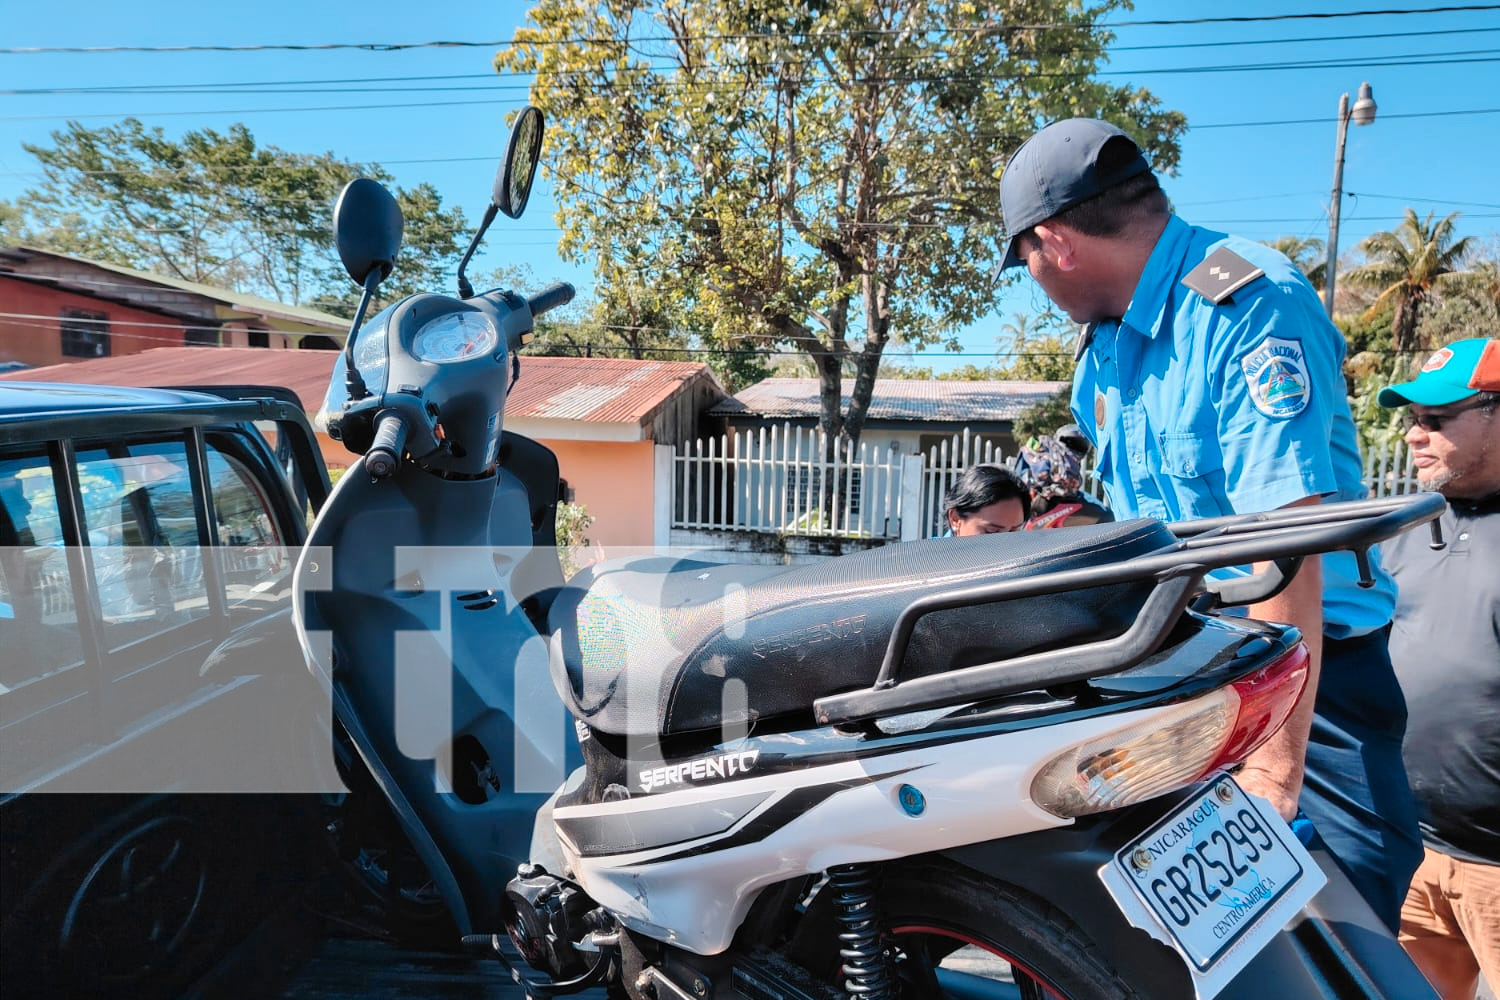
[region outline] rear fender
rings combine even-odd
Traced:
[[[1182,1000],[1193,996],[1193,985],[1185,964],[1174,952],[1145,931],[1129,926],[1097,873],[1125,843],[1167,813],[1186,795],[1181,793],[1129,809],[1080,820],[1072,826],[952,849],[941,853],[959,864],[1022,889],[1062,910],[1097,945],[1105,961],[1146,1000]]]

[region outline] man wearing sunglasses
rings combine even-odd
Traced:
[[[1383,545],[1383,560],[1400,587],[1389,650],[1407,698],[1409,717],[1404,758],[1417,803],[1425,854],[1402,907],[1400,937],[1410,955],[1445,1000],[1471,1000],[1481,970],[1492,988],[1500,988],[1500,450],[1500,339],[1469,339],[1450,344],[1434,353],[1414,380],[1384,388],[1377,398],[1382,407],[1405,407],[1406,438],[1422,488],[1445,495],[1450,505],[1441,520],[1446,547],[1433,551],[1426,531],[1411,531]]]

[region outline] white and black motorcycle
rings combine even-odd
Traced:
[[[497,955],[536,997],[604,987],[613,995],[657,1000],[944,997],[1428,997],[1425,983],[1329,858],[1308,851],[1278,815],[1235,785],[1233,769],[1283,723],[1306,681],[1307,654],[1294,629],[1219,613],[1270,596],[1308,555],[1368,546],[1439,514],[1440,496],[1336,504],[1169,527],[1144,519],[1042,532],[906,543],[799,568],[729,565],[663,551],[594,565],[564,583],[552,542],[558,464],[547,448],[503,430],[504,400],[535,317],[572,297],[566,285],[529,299],[503,290],[474,295],[460,268],[460,296],[414,295],[355,328],[330,396],[329,427],[359,456],[322,509],[297,568],[299,636],[341,724],[469,942]],[[392,199],[374,182],[355,181],[335,211],[340,250],[352,277],[371,292],[393,265],[402,222]],[[541,144],[541,115],[529,108],[519,116],[485,221],[523,209]],[[1220,579],[1213,570],[1270,560],[1277,572]],[[564,774],[568,780],[543,811],[533,849],[531,816]]]

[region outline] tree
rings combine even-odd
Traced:
[[[1073,356],[1075,336],[1073,323],[1049,309],[1039,314],[1017,313],[1003,326],[1001,335],[997,338],[1000,348],[996,356],[999,363],[992,378],[1034,381],[1070,381],[1076,366]]]
[[[22,242],[23,222],[23,212],[16,203],[0,199],[0,245]]]
[[[1064,388],[1041,402],[1027,408],[1017,415],[1012,425],[1012,432],[1017,442],[1023,444],[1032,438],[1055,433],[1060,427],[1073,422],[1071,407],[1071,388]]]
[[[1184,119],[1141,88],[1111,86],[1094,78],[1112,35],[1098,23],[1123,0],[1085,4],[1038,0],[539,0],[513,45],[496,56],[499,71],[535,75],[532,98],[553,124],[543,165],[554,176],[564,254],[574,261],[633,262],[669,312],[692,316],[714,344],[789,347],[807,353],[820,379],[821,423],[829,447],[860,436],[883,351],[897,337],[914,346],[942,343],[992,305],[991,275],[1003,249],[997,183],[1007,157],[1042,121],[1077,114],[1105,114],[1129,130],[1164,170],[1175,166]],[[855,382],[844,410],[843,381]]]
[[[130,117],[117,124],[91,130],[75,122],[52,134],[53,146],[25,146],[40,162],[45,180],[17,202],[25,221],[5,227],[25,240],[52,249],[298,304],[310,302],[350,311],[357,297],[333,250],[332,205],[343,185],[358,175],[391,182],[379,165],[357,164],[328,154],[305,155],[257,145],[249,129],[237,123],[224,135],[210,129],[187,132],[177,140]],[[443,210],[436,189],[424,184],[410,191],[394,190],[407,224],[401,263],[381,297],[387,300],[407,290],[437,290],[435,280],[454,265],[467,227],[461,209]]]
[[[1321,292],[1325,288],[1327,264],[1323,241],[1319,239],[1292,235],[1286,235],[1266,244],[1281,253],[1289,259],[1307,279],[1314,289]]]
[[[1441,292],[1434,307],[1424,313],[1420,331],[1422,342],[1434,348],[1455,340],[1479,337],[1500,338],[1500,270],[1495,259],[1474,262],[1465,274],[1456,277]]]
[[[1399,353],[1418,352],[1427,346],[1419,335],[1419,327],[1424,309],[1436,289],[1451,284],[1455,276],[1460,274],[1470,249],[1470,237],[1454,240],[1455,212],[1434,223],[1432,213],[1420,220],[1413,209],[1407,208],[1402,222],[1393,230],[1374,233],[1359,244],[1368,262],[1350,271],[1347,277],[1351,283],[1378,290],[1380,294],[1368,311],[1373,313],[1386,304],[1395,306],[1391,328],[1393,349]]]

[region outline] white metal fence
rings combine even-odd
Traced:
[[[985,464],[1006,464],[1007,460],[994,439],[973,433],[967,428],[922,453],[922,482],[920,509],[913,513],[918,519],[915,537],[921,538],[931,537],[943,533],[942,516],[943,499],[949,487],[971,466]]]
[[[862,442],[856,448],[843,441],[829,442],[819,430],[787,425],[698,440],[674,456],[672,526],[691,529],[735,529],[791,535],[878,538],[898,538],[903,458],[899,451]]]
[[[1008,460],[993,438],[964,429],[918,455],[908,455],[888,446],[836,442],[832,449],[820,430],[785,425],[698,440],[676,452],[672,464],[672,528],[704,530],[737,530],[793,536],[904,540],[940,534],[941,502],[947,488],[968,468],[977,464],[1005,464]],[[1362,478],[1373,497],[1414,492],[1418,487],[1406,442],[1398,440],[1366,451]],[[1090,461],[1084,468],[1085,489],[1102,494]]]

